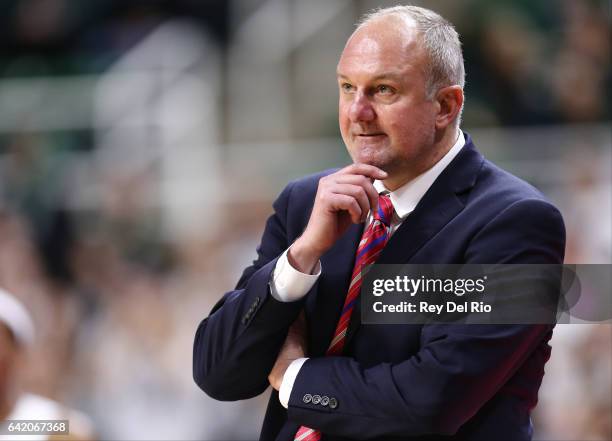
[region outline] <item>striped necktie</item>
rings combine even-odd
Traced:
[[[393,212],[393,206],[388,195],[379,195],[378,209],[373,213],[372,220],[364,232],[357,249],[354,268],[352,273],[351,280],[342,311],[331,342],[325,354],[331,356],[341,354],[344,348],[348,326],[355,304],[359,297],[363,274],[371,264],[375,262],[390,237],[390,228]],[[318,441],[322,440],[322,434],[317,430],[301,426],[294,437],[294,441]]]

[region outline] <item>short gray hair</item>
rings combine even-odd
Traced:
[[[458,34],[451,23],[438,14],[428,9],[415,6],[395,6],[387,8],[377,9],[365,14],[357,24],[357,30],[369,23],[382,17],[395,16],[401,19],[413,21],[420,38],[421,43],[428,57],[428,61],[425,67],[426,84],[428,98],[431,99],[440,88],[458,84],[463,88],[465,84],[465,71],[461,45]]]

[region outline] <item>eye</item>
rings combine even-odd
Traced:
[[[382,84],[384,85],[379,85],[376,90],[378,94],[379,93],[385,95],[393,94],[395,91],[392,87]]]
[[[351,84],[347,83],[342,83],[340,86],[341,90],[346,93],[349,93],[353,91],[353,87]]]

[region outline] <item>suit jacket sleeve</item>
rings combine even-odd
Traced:
[[[289,184],[274,203],[274,213],[267,221],[261,243],[257,250],[258,258],[243,273],[235,289],[225,294],[215,306],[208,317],[201,322],[196,333],[193,350],[193,375],[196,382],[208,395],[219,400],[234,400],[250,398],[263,392],[269,385],[267,378],[286,335],[289,326],[296,318],[302,306],[303,301],[280,303],[270,295],[269,282],[278,258],[288,246],[286,219],[293,184]]]
[[[385,435],[453,434],[481,408],[509,379],[552,329],[552,325],[425,325],[422,329],[420,351],[414,356],[398,364],[380,364],[366,369],[350,357],[333,357],[311,358],[302,367],[297,377],[290,397],[288,419],[320,430],[324,433],[362,439]],[[562,218],[557,209],[543,200],[528,199],[517,202],[506,209],[485,225],[471,241],[466,252],[466,263],[524,263],[557,264],[563,261],[565,234]],[[304,394],[318,394],[336,398],[336,408],[318,406],[302,401]]]

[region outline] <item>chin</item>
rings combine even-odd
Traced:
[[[379,158],[365,158],[363,157],[353,161],[356,163],[358,163],[370,165],[374,166],[384,171],[388,172],[388,163],[385,161]]]
[[[357,147],[351,154],[352,159],[356,163],[362,163],[372,165],[379,167],[383,166],[386,161],[382,154],[381,149],[373,147]]]

